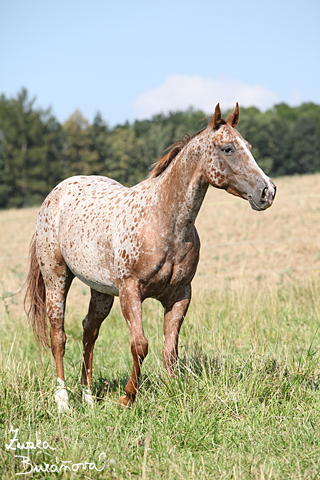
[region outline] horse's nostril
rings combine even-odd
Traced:
[[[262,191],[261,195],[261,199],[265,200],[267,197],[268,191],[268,187],[265,187]]]

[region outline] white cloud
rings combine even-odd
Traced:
[[[170,75],[161,86],[147,91],[141,94],[136,100],[133,105],[135,117],[139,119],[148,118],[153,115],[161,112],[166,113],[170,111],[184,110],[191,106],[197,109],[201,109],[206,113],[212,113],[216,104],[220,101],[220,105],[223,110],[234,107],[237,100],[242,107],[255,106],[262,110],[266,110],[279,101],[278,96],[261,85],[251,85],[243,83],[237,79],[226,77],[221,77],[218,79],[207,78],[196,75],[192,76],[184,75]]]

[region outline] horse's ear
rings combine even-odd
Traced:
[[[227,119],[226,124],[232,127],[236,127],[237,124],[239,120],[239,107],[238,102],[237,102],[234,110]]]
[[[215,108],[215,112],[209,124],[209,128],[210,126],[213,130],[214,129],[219,125],[221,118],[221,112],[219,103],[218,103]]]

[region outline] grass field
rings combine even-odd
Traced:
[[[0,211],[0,297],[0,455],[0,470],[3,479],[15,478],[19,472],[36,478],[187,479],[320,479],[320,229],[320,175],[309,176],[277,179],[278,193],[273,207],[265,212],[254,212],[246,202],[214,189],[209,190],[197,222],[202,245],[201,258],[194,284],[193,300],[181,332],[177,381],[168,380],[161,365],[162,335],[162,307],[157,302],[149,300],[144,303],[144,327],[149,343],[149,355],[144,364],[141,392],[133,409],[118,409],[117,401],[131,372],[130,339],[117,302],[102,328],[95,350],[93,391],[97,398],[93,410],[82,404],[79,382],[81,365],[82,335],[81,321],[85,314],[89,299],[88,288],[75,280],[68,299],[66,322],[67,343],[65,363],[71,409],[69,413],[58,415],[54,402],[55,368],[50,356],[43,355],[41,364],[30,329],[26,327],[21,294],[13,295],[22,286],[27,270],[27,254],[38,209]],[[40,466],[48,472],[36,473]]]

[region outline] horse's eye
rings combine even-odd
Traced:
[[[227,154],[231,154],[232,152],[232,148],[230,147],[225,147],[223,150],[223,152]]]

